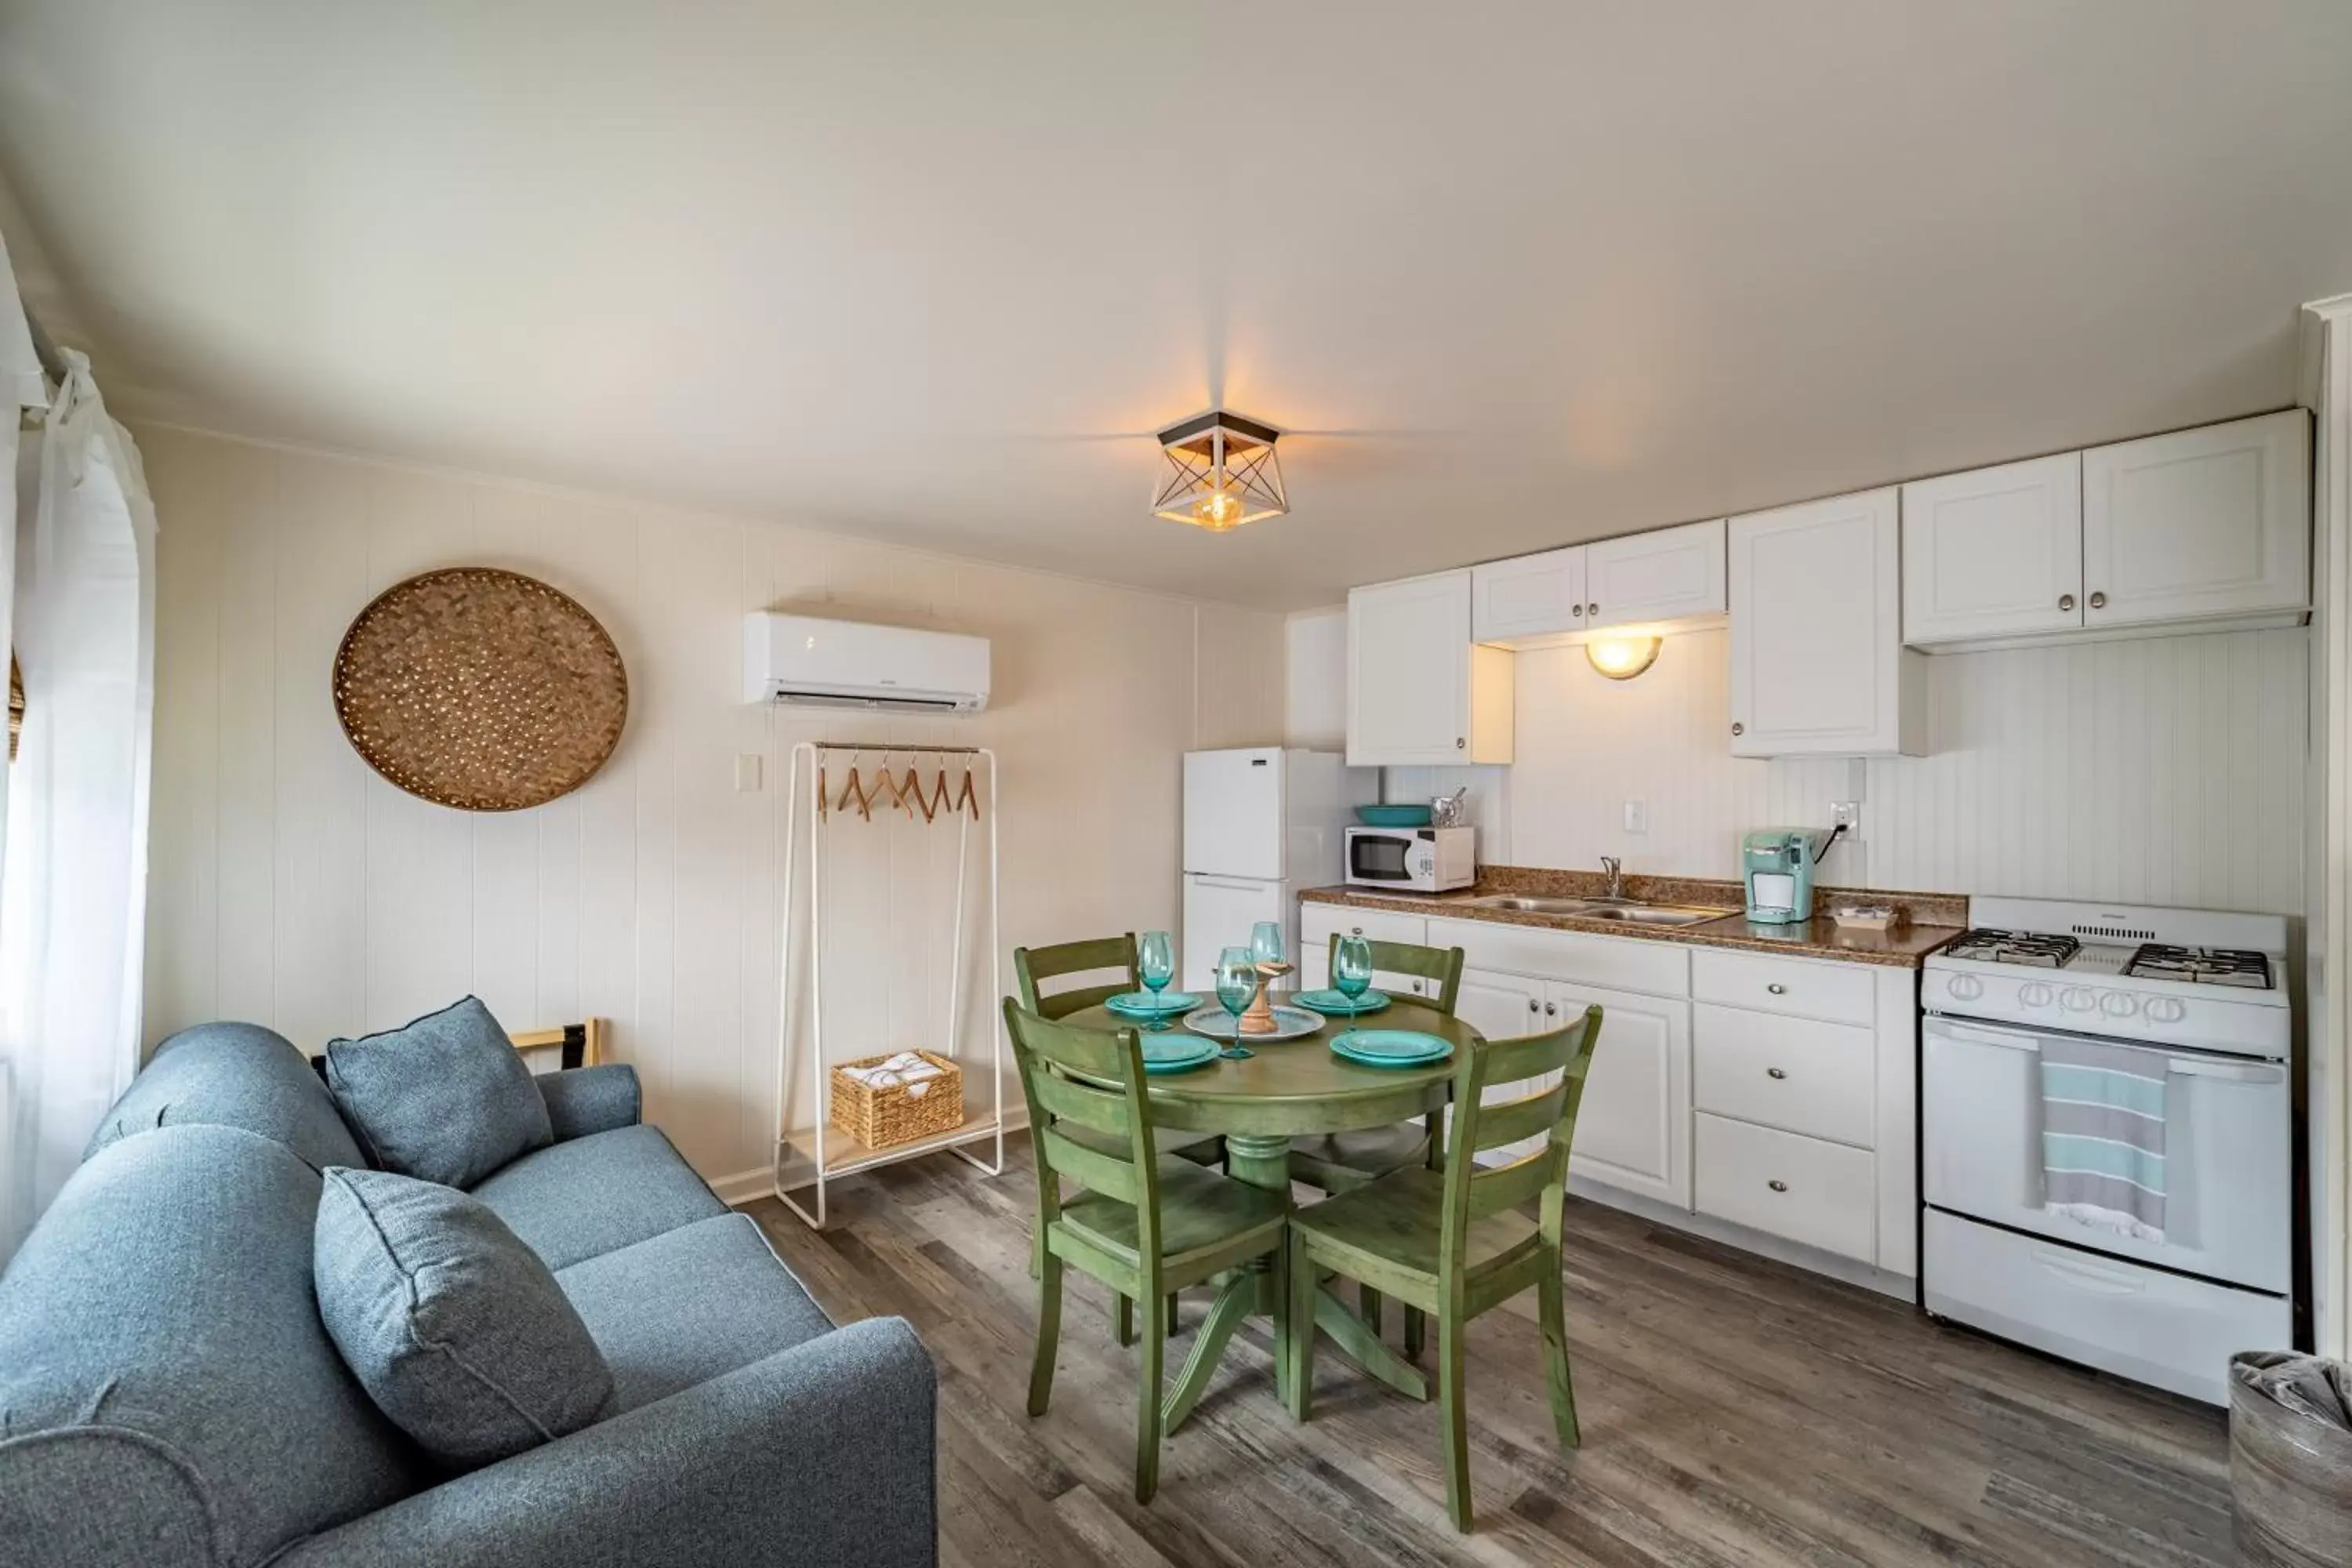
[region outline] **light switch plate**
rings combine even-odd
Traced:
[[[1622,804],[1622,826],[1625,833],[1637,835],[1646,834],[1648,827],[1646,802],[1639,799],[1627,799]]]
[[[757,792],[762,788],[763,757],[758,753],[741,753],[735,758],[734,787],[739,792]]]

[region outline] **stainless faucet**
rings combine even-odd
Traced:
[[[1613,901],[1622,901],[1624,897],[1621,858],[1604,856],[1600,858],[1600,864],[1607,879],[1603,897]]]

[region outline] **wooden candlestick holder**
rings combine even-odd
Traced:
[[[1268,991],[1269,981],[1291,973],[1293,966],[1287,963],[1261,961],[1255,965],[1259,979],[1249,1007],[1240,1016],[1236,1031],[1242,1035],[1266,1035],[1276,1033],[1279,1026],[1273,1014]]]

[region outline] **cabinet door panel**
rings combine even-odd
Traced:
[[[1916,645],[2068,630],[2082,626],[2082,458],[2077,452],[1905,485],[1901,491],[1904,641]]]
[[[1572,1173],[1685,1209],[1690,1207],[1690,1009],[1686,1003],[1559,983],[1546,983],[1547,1026],[1556,1026],[1593,1003],[1603,1007],[1602,1029],[1589,1072],[1571,1146]]]
[[[1725,523],[1719,520],[1594,542],[1586,547],[1586,626],[1595,627],[1634,625],[1724,614],[1727,601]]]
[[[1730,520],[1728,527],[1733,752],[1735,755],[1882,754],[1924,750],[1924,692],[1916,689],[1917,656],[1902,648],[1897,491],[1890,488]]]
[[[2100,628],[2305,608],[2309,602],[2309,416],[2300,409],[2093,449],[2084,453],[2085,626]]]
[[[1506,1039],[1538,1032],[1544,1027],[1544,983],[1519,976],[1465,969],[1456,1014],[1489,1040]],[[1482,1099],[1484,1104],[1498,1104],[1520,1098],[1540,1087],[1538,1080],[1528,1079],[1489,1084]],[[1490,1163],[1500,1163],[1535,1151],[1543,1142],[1540,1135],[1488,1151],[1484,1157]]]
[[[1464,760],[1470,719],[1470,574],[1465,570],[1353,590],[1349,595],[1348,753],[1350,765],[1449,764]]]
[[[1473,638],[1482,642],[1553,636],[1583,627],[1586,574],[1584,547],[1577,546],[1473,567]]]

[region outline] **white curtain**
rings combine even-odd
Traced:
[[[27,696],[25,726],[5,802],[5,861],[0,861],[0,1054],[10,1076],[7,1126],[0,1140],[0,1258],[7,1257],[68,1174],[102,1112],[137,1069],[140,1044],[153,680],[155,520],[134,444],[108,416],[86,360],[68,351],[65,380],[39,431],[25,436],[19,460],[14,595],[15,643]]]

